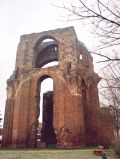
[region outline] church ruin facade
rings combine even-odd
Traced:
[[[17,53],[15,70],[7,82],[7,96],[5,113],[2,147],[14,148],[25,147],[37,147],[37,137],[38,119],[40,112],[40,104],[41,96],[40,98],[41,82],[48,78],[53,79],[53,91],[44,93],[43,106],[43,116],[42,141],[45,145],[54,143],[57,148],[73,148],[82,147],[88,145],[92,145],[109,142],[112,137],[112,127],[100,119],[100,112],[98,92],[97,85],[101,78],[94,72],[93,60],[91,55],[82,43],[78,40],[73,27],[68,27],[66,28],[29,34],[21,36],[20,42],[18,46]],[[45,68],[43,68],[44,65],[53,61],[58,61],[58,65]]]

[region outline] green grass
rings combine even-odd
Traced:
[[[63,148],[59,148],[49,145],[51,146],[49,146],[46,148],[1,148],[0,151],[44,151],[42,150],[46,151],[51,150],[57,151],[61,150],[59,151],[64,150],[62,151],[67,150],[75,150],[73,151],[80,150],[94,150],[99,146],[91,146],[79,148],[80,147],[73,149],[66,149],[68,148],[64,149],[66,148],[61,149]]]
[[[93,150],[95,149],[89,149],[83,150],[85,149],[77,150],[79,149],[73,150],[51,150],[45,149],[47,150],[39,149],[33,149],[35,150],[29,149],[12,149],[14,150],[8,149],[10,150],[6,149],[2,150],[1,148],[0,153],[0,159],[101,159],[101,157],[95,156],[93,154]]]

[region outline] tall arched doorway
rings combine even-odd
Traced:
[[[39,108],[38,121],[38,126],[37,139],[37,143],[38,147],[42,145],[40,144],[44,144],[46,146],[44,147],[55,146],[56,144],[56,137],[54,128],[53,123],[53,118],[54,118],[53,114],[53,110],[54,104],[53,106],[54,94],[53,83],[53,79],[49,76],[44,75],[44,76],[41,77],[38,83],[38,99],[37,103]]]
[[[49,76],[43,75],[40,79],[38,83],[38,105],[39,109],[38,122],[39,120],[38,126],[37,141],[38,147],[40,142],[44,143],[47,146],[52,145],[56,145],[56,138],[53,125],[53,102],[54,94],[53,83],[53,79]],[[35,47],[36,55],[35,67],[38,68],[44,68],[51,67],[55,65],[58,65],[58,46],[57,41],[53,38],[55,37],[47,36],[43,36],[38,42]]]

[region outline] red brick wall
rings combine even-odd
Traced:
[[[37,147],[37,134],[38,118],[40,110],[39,105],[39,89],[43,78],[52,77],[54,85],[53,114],[53,123],[55,131],[57,138],[57,146],[64,148],[70,148],[81,147],[86,145],[90,145],[99,144],[101,140],[104,141],[109,140],[113,133],[111,127],[111,123],[104,123],[101,119],[97,86],[97,84],[101,78],[98,75],[94,73],[93,67],[92,58],[90,54],[83,44],[78,41],[73,27],[69,27],[67,28],[54,30],[40,33],[36,33],[22,36],[18,48],[16,62],[16,67],[14,72],[10,78],[8,83],[8,97],[6,104],[5,118],[4,123],[3,138],[2,145],[5,147]],[[40,47],[40,43],[46,36],[50,37],[54,37],[53,39],[57,42],[58,48],[58,59],[59,65],[47,68],[35,68],[36,58],[38,53],[41,53],[36,51]],[[85,83],[85,90],[86,98],[83,94],[82,87],[82,83],[83,79]],[[83,59],[79,59],[79,54],[82,54]],[[9,83],[13,83],[11,86]]]

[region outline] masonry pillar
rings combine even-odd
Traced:
[[[28,108],[29,95],[30,79],[28,78],[23,82],[19,84],[17,92],[15,101],[15,105],[13,115],[13,128],[12,139],[12,143],[11,147],[15,148],[18,147],[16,148],[26,147],[27,136],[27,132],[28,116]]]

